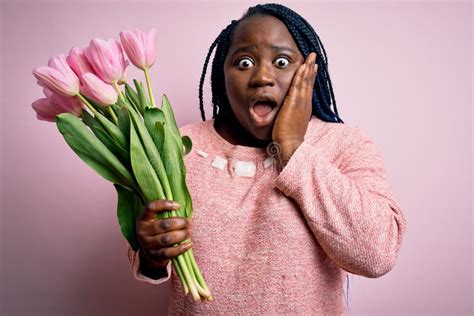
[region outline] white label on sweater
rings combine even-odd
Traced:
[[[218,169],[223,170],[227,164],[227,160],[222,157],[218,156],[217,155],[211,165],[213,167]]]
[[[196,152],[199,156],[204,157],[208,157],[208,154],[206,152],[199,150],[196,151]]]
[[[265,169],[269,167],[274,164],[275,160],[275,158],[271,157],[266,158],[263,162],[263,165]]]
[[[253,162],[241,161],[236,161],[234,164],[234,170],[237,175],[243,177],[252,177],[255,175],[256,171],[256,167],[254,163]]]

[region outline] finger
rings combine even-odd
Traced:
[[[165,219],[154,222],[153,225],[151,233],[154,235],[162,234],[168,232],[182,229],[189,228],[190,227],[190,223],[188,219],[183,217],[173,217],[171,218]]]
[[[303,75],[303,88],[302,86],[303,92],[307,94],[309,90],[312,90],[313,79],[314,67],[313,59],[312,57],[308,57],[308,62],[306,65],[305,71]],[[313,55],[310,56],[315,56],[312,52]]]
[[[152,260],[159,260],[172,259],[184,253],[191,248],[192,248],[193,243],[192,242],[188,242],[174,247],[170,247],[162,248],[158,250],[152,250],[148,252],[148,254]]]
[[[310,64],[314,64],[316,60],[316,56],[317,56],[315,52],[311,52],[306,58],[305,63]]]
[[[288,97],[291,98],[295,96],[298,92],[299,91],[301,91],[304,78],[305,71],[307,67],[307,63],[303,63],[298,69],[293,77],[289,92],[288,93]]]
[[[191,222],[187,218],[183,217],[175,217],[166,219],[154,221],[142,221],[137,224],[137,233],[139,240],[141,244],[146,244],[147,241],[156,236],[170,231],[174,231],[182,229],[187,229],[191,232]]]
[[[155,220],[156,218],[156,214],[161,212],[175,210],[179,208],[180,207],[178,203],[174,201],[167,200],[161,199],[163,200],[158,200],[152,201],[145,205],[144,211],[142,213],[140,219],[144,221]]]
[[[312,92],[317,74],[318,64],[314,63],[313,63],[309,65],[310,72],[309,70],[308,76],[309,82],[308,81],[309,87],[308,87],[310,91],[311,92]]]
[[[316,53],[312,52],[307,56],[307,71],[304,78],[305,86],[307,95],[312,95],[312,93],[316,76],[317,68],[318,67],[316,63]]]
[[[313,77],[312,75],[313,81],[312,85],[314,86],[314,84],[316,80],[318,69],[319,65],[318,64],[314,64]]]
[[[145,246],[149,249],[156,249],[168,247],[178,244],[190,238],[190,234],[187,229],[183,229],[165,233],[148,238],[145,242]]]

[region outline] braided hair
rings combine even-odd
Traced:
[[[211,86],[213,110],[213,118],[219,117],[231,111],[230,105],[226,93],[224,71],[223,65],[227,54],[232,42],[233,33],[239,22],[247,18],[258,15],[264,16],[269,15],[277,18],[284,23],[295,41],[304,58],[308,56],[310,52],[316,52],[318,57],[316,61],[318,65],[318,70],[314,86],[312,100],[312,115],[313,115],[327,122],[344,123],[338,114],[333,90],[328,70],[328,62],[325,49],[317,34],[309,23],[297,13],[281,4],[268,4],[258,5],[249,8],[245,14],[238,20],[233,20],[219,35],[211,45],[205,60],[199,86],[199,95],[201,116],[203,121],[206,121],[203,99],[203,87],[206,73],[212,52],[216,49],[212,64],[211,81]],[[330,108],[332,104],[334,111]]]

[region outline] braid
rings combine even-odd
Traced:
[[[313,28],[305,19],[295,12],[285,6],[277,4],[265,4],[261,5],[257,5],[248,9],[241,19],[232,21],[219,35],[210,48],[205,61],[201,77],[199,89],[200,107],[202,119],[205,120],[203,100],[202,94],[205,75],[212,52],[215,48],[216,50],[212,64],[211,79],[213,114],[213,118],[217,117],[231,111],[229,102],[226,93],[224,72],[223,67],[225,59],[232,41],[233,32],[240,21],[255,15],[269,15],[277,18],[284,23],[295,41],[297,46],[304,58],[314,51],[317,55],[316,63],[318,64],[318,71],[313,89],[312,106],[312,115],[328,122],[335,122],[344,123],[338,113],[332,84],[328,70],[328,61],[325,49],[317,34]]]
[[[202,120],[205,121],[205,113],[203,99],[203,85],[205,80],[205,76],[210,57],[213,51],[219,40],[219,36],[212,44],[210,48],[206,57],[201,76],[199,86],[199,91],[200,109]]]
[[[200,108],[202,120],[205,121],[205,113],[203,99],[203,86],[208,65],[210,58],[215,47],[217,47],[212,66],[211,79],[212,98],[213,110],[213,118],[217,116],[219,110],[226,101],[228,103],[227,98],[222,98],[217,91],[225,93],[225,85],[222,86],[224,82],[223,69],[223,64],[228,50],[230,46],[228,39],[235,28],[237,21],[233,20],[219,35],[212,44],[207,54],[200,79],[199,92]],[[228,46],[225,50],[225,55],[223,52],[223,46]]]

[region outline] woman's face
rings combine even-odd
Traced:
[[[286,26],[277,18],[270,16],[253,16],[240,22],[234,31],[233,39],[224,63],[224,69],[226,92],[235,117],[244,128],[255,137],[261,140],[271,140],[273,124],[278,113],[289,90],[294,75],[299,66],[303,63],[304,59]]]

